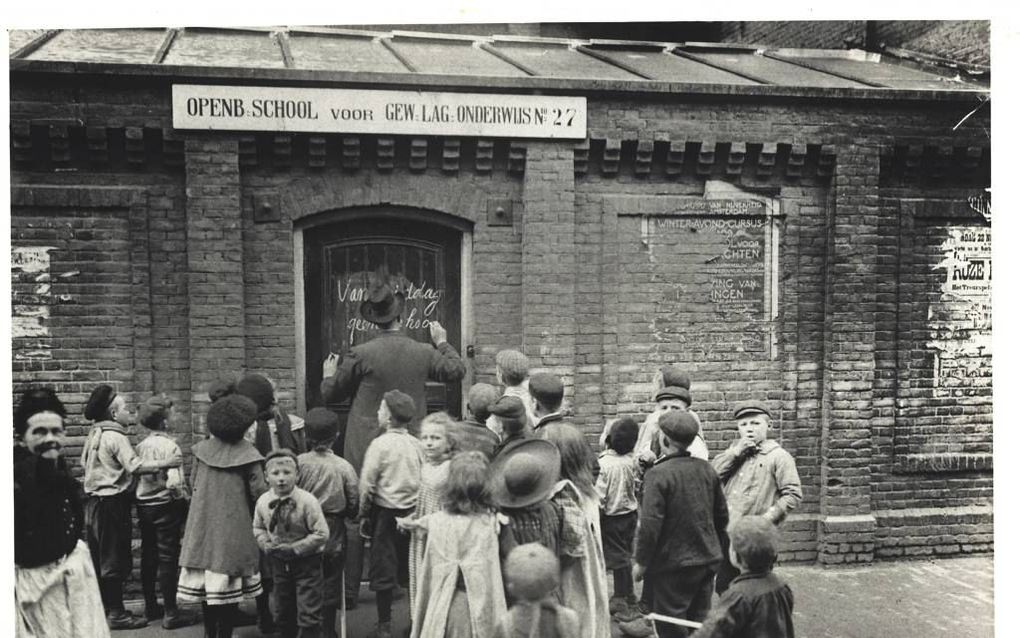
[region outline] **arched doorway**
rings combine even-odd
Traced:
[[[384,272],[394,289],[403,293],[407,299],[402,317],[408,336],[429,344],[429,321],[439,321],[447,329],[449,342],[463,355],[462,322],[462,246],[471,226],[447,216],[409,208],[387,206],[347,210],[326,216],[324,223],[307,226],[302,232],[304,288],[305,368],[305,402],[307,407],[323,405],[319,390],[321,379],[321,363],[329,353],[342,354],[374,337],[378,329],[361,319],[359,310],[370,274]],[[456,418],[461,414],[461,383],[429,383],[426,390],[428,411],[447,410]],[[341,416],[341,442],[350,401],[327,405]]]

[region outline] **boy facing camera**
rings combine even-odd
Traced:
[[[288,448],[281,448],[268,453],[265,464],[265,474],[271,489],[260,496],[256,504],[252,530],[260,549],[270,556],[279,623],[285,636],[297,636],[301,638],[318,638],[321,632],[322,581],[322,552],[329,535],[329,529],[318,500],[314,495],[296,486],[298,474],[298,459]]]

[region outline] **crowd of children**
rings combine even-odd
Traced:
[[[658,636],[688,636],[688,628],[704,623],[694,636],[792,636],[792,593],[771,571],[777,552],[777,525],[801,498],[793,459],[767,438],[770,416],[762,404],[741,405],[735,414],[740,438],[710,465],[700,420],[691,410],[690,378],[666,368],[655,391],[656,410],[641,426],[631,417],[613,421],[602,434],[603,450],[595,457],[586,437],[563,408],[564,383],[553,374],[528,375],[526,358],[517,351],[502,351],[496,360],[507,391],[476,383],[467,395],[468,419],[458,422],[442,412],[427,415],[416,428],[421,406],[400,389],[384,392],[376,413],[380,432],[367,446],[360,472],[332,450],[340,428],[335,412],[315,407],[302,419],[279,410],[272,382],[257,373],[213,385],[205,421],[208,437],[193,446],[190,478],[183,475],[181,449],[167,431],[173,419],[172,402],[162,395],[146,399],[137,410],[137,422],[151,432],[134,450],[126,435],[131,416],[124,399],[109,384],[97,387],[85,408],[93,425],[82,455],[86,499],[81,516],[109,629],[138,628],[159,617],[167,630],[199,622],[177,602],[201,603],[206,638],[229,638],[240,619],[238,604],[247,599],[257,600],[259,630],[288,637],[335,638],[338,612],[343,620],[346,520],[357,520],[361,536],[370,541],[368,572],[378,617],[374,637],[393,636],[393,602],[401,587],[410,591],[410,636],[609,638],[614,620],[628,636],[651,635],[650,613]],[[141,531],[145,619],[124,611],[122,587],[130,571],[131,502]],[[736,573],[714,610],[710,609],[717,572],[726,565]],[[64,416],[58,408],[26,394],[21,403]],[[30,413],[15,416],[21,437],[28,437]],[[639,602],[634,583],[643,583]]]

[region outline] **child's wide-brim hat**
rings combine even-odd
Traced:
[[[526,507],[549,498],[560,476],[561,463],[559,449],[552,443],[542,439],[529,439],[520,442],[494,459],[490,466],[490,488],[494,503],[501,507],[514,508]]]

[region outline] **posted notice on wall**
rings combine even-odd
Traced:
[[[946,254],[947,283],[946,290],[954,295],[975,296],[989,296],[991,292],[992,260],[991,249],[991,230],[986,228],[953,228],[950,232],[949,240],[943,249]]]
[[[202,85],[174,85],[172,89],[173,124],[176,129],[340,133],[477,136],[481,137],[582,139],[586,136],[586,97],[502,94],[268,87],[245,87]]]

